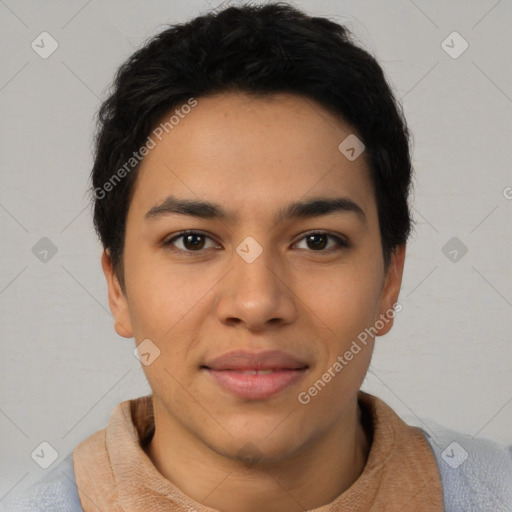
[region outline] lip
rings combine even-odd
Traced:
[[[252,400],[260,400],[268,398],[295,384],[303,378],[309,367],[306,362],[288,353],[281,351],[269,351],[253,352],[241,350],[229,352],[207,362],[202,368],[222,388],[240,398]],[[257,373],[261,370],[267,373]]]
[[[271,350],[256,352],[245,350],[235,350],[223,354],[213,359],[206,362],[203,366],[209,369],[217,371],[226,370],[236,370],[240,371],[247,370],[296,370],[309,366],[306,362],[293,355],[283,351],[277,350]]]
[[[230,392],[239,398],[254,400],[260,400],[268,398],[282,391],[302,379],[308,368],[290,369],[278,370],[265,374],[251,374],[236,370],[220,370],[204,369],[214,380],[218,384],[224,389]]]

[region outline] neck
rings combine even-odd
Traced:
[[[221,454],[180,424],[168,417],[155,402],[155,433],[146,450],[147,454],[159,472],[192,499],[208,507],[225,512],[251,512],[255,511],[278,512],[285,510],[308,510],[320,507],[333,501],[356,481],[364,469],[370,448],[370,438],[361,421],[361,412],[355,398],[345,415],[326,431],[319,434],[293,453],[286,456],[250,462]]]

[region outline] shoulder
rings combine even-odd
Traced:
[[[12,495],[9,495],[0,502],[0,512],[42,512],[46,511],[59,512],[82,512],[82,510],[75,481],[73,462],[73,452],[71,452],[58,466],[42,479],[23,491]]]
[[[431,420],[426,420],[420,424],[416,423],[417,427],[421,429],[435,454],[442,482],[446,512],[454,512],[459,510],[485,512],[512,512],[512,446],[505,446],[486,439],[475,438],[465,434],[448,429]]]

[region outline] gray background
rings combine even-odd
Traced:
[[[100,265],[100,246],[94,235],[86,192],[91,164],[93,117],[110,84],[115,70],[146,38],[163,29],[165,24],[183,21],[221,2],[208,1],[46,1],[0,0],[0,37],[3,50],[0,69],[1,145],[0,176],[0,317],[2,326],[0,412],[0,497],[40,479],[44,472],[30,455],[45,440],[60,454],[54,466],[81,441],[105,425],[115,404],[150,392],[139,363],[132,353],[134,342],[116,336],[108,309],[106,287]],[[508,0],[436,1],[417,0],[361,1],[294,1],[311,14],[324,15],[348,25],[363,45],[379,59],[402,102],[414,137],[415,192],[413,213],[418,225],[409,246],[401,299],[403,308],[390,335],[379,339],[364,389],[386,400],[402,417],[430,418],[450,428],[504,443],[512,443],[512,270],[512,244],[511,101],[512,2]],[[58,49],[45,60],[30,45],[45,30],[58,42]],[[456,30],[470,46],[455,59],[442,48],[442,42]],[[51,240],[58,252],[34,254],[33,248],[43,236]],[[451,53],[461,51],[461,39],[448,38]]]

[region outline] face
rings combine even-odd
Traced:
[[[151,364],[142,366],[153,391],[157,427],[187,434],[222,455],[235,458],[245,443],[252,443],[268,460],[295,453],[343,420],[354,402],[370,362],[375,333],[383,335],[391,328],[392,320],[380,321],[398,299],[405,248],[395,251],[388,269],[384,268],[376,202],[364,152],[354,160],[347,159],[337,146],[355,130],[313,101],[285,93],[257,100],[243,94],[228,93],[198,99],[198,105],[158,142],[142,162],[128,214],[123,258],[125,293],[121,290],[106,253],[102,260],[109,287],[109,298],[118,334],[148,344]],[[359,341],[366,328],[366,344]]]

